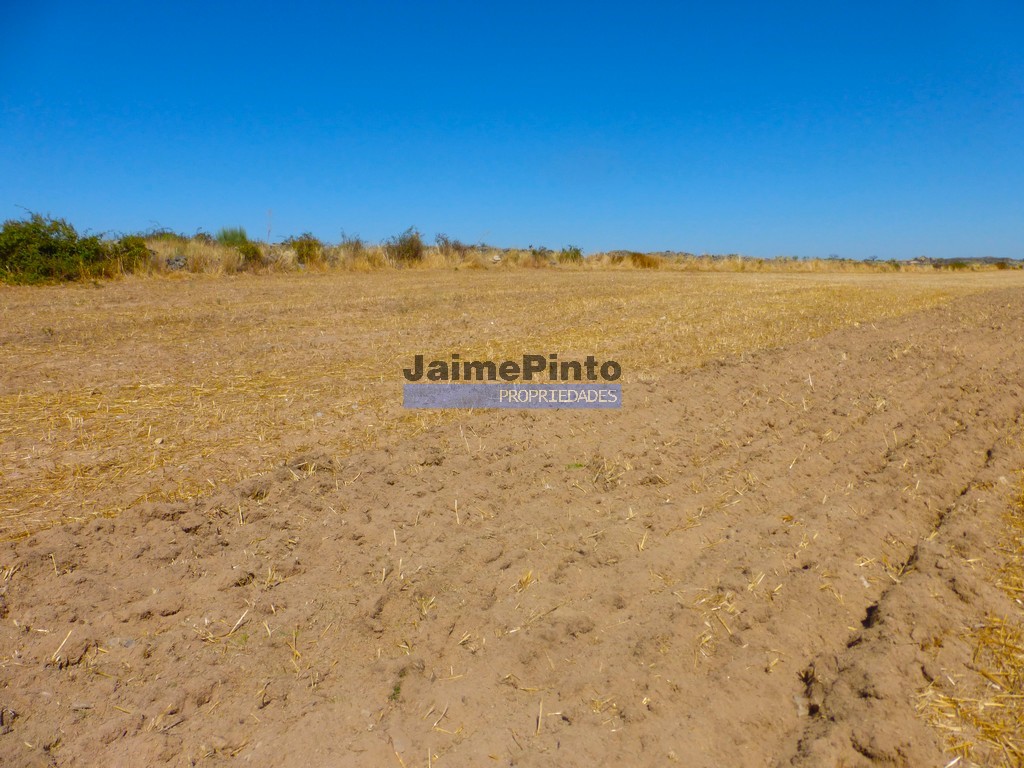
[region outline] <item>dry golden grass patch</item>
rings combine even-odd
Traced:
[[[960,678],[938,681],[924,691],[919,706],[929,723],[945,733],[948,750],[965,766],[979,765],[1015,768],[1024,764],[1024,623],[1018,610],[1014,617],[987,616],[980,625],[969,630],[964,637],[974,650],[969,671]],[[1019,493],[1004,517],[1006,536],[999,549],[1004,555],[1004,561],[994,574],[996,582],[1019,607],[1024,599],[1024,472],[1022,472]]]
[[[389,270],[385,271],[130,279],[98,286],[69,285],[40,288],[0,288],[0,537],[15,537],[62,520],[117,513],[146,500],[186,499],[264,471],[304,451],[317,450],[339,458],[385,439],[403,440],[439,420],[473,418],[463,413],[402,411],[401,372],[416,354],[445,359],[455,351],[481,359],[515,359],[526,353],[558,353],[562,360],[592,355],[622,363],[628,408],[628,384],[725,356],[786,344],[856,323],[867,323],[936,305],[958,295],[1023,280],[1018,272],[959,275],[702,274],[657,270]]]
[[[181,240],[171,239],[149,239],[146,246],[156,255],[154,260],[157,271],[163,271],[163,265],[175,257],[184,258],[184,271],[195,273],[224,274],[233,274],[243,267],[243,257],[237,249],[222,245],[212,241],[208,242],[196,239]]]

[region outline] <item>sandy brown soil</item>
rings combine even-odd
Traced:
[[[626,385],[622,412],[479,412],[427,426],[412,438],[396,435],[341,458],[313,450],[276,469],[194,501],[147,503],[115,518],[67,524],[0,547],[0,761],[4,765],[347,765],[930,766],[948,763],[942,738],[917,712],[919,694],[932,680],[963,670],[971,655],[959,632],[988,613],[1021,612],[983,574],[997,557],[1002,516],[1024,460],[1024,290],[1014,288],[961,297],[942,306]]]

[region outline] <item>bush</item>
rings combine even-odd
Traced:
[[[324,247],[319,239],[309,233],[305,233],[296,238],[290,238],[284,243],[293,248],[296,254],[297,263],[303,265],[316,265],[324,263]]]
[[[250,241],[244,228],[240,227],[219,229],[215,239],[220,245],[236,249],[241,257],[241,262],[237,266],[242,269],[252,268],[263,263],[263,255],[258,243]],[[201,243],[211,244],[214,240],[204,233],[198,233],[195,239]]]
[[[216,241],[223,245],[236,248],[249,242],[245,229],[241,227],[236,227],[232,228],[223,228],[219,230],[216,236]]]
[[[446,258],[451,258],[456,257],[463,260],[471,248],[457,239],[451,238],[441,232],[435,236],[435,242],[439,253]]]
[[[140,236],[146,240],[182,244],[188,242],[189,237],[183,234],[177,233],[172,230],[165,228],[156,228],[145,232]]]
[[[364,269],[377,268],[386,266],[386,262],[379,248],[368,248],[364,240],[357,235],[348,235],[342,231],[340,242],[335,246],[324,250],[329,263],[333,265],[340,264],[346,268]]]
[[[79,237],[73,226],[65,221],[31,213],[28,220],[7,220],[0,231],[0,279],[10,282],[27,284],[80,279],[114,274],[118,271],[120,254],[112,245],[104,242],[97,236]]]
[[[366,247],[364,241],[358,235],[350,236],[343,232],[341,236],[341,240],[338,247],[342,256],[349,260],[354,260],[365,255],[366,251]]]
[[[122,273],[128,273],[136,271],[148,263],[151,255],[144,238],[137,235],[131,235],[122,237],[108,246],[111,262],[116,262],[117,270]]]
[[[421,235],[414,227],[410,227],[405,232],[386,241],[384,245],[384,253],[394,264],[406,264],[422,262],[425,252],[425,247]]]
[[[263,264],[263,255],[261,250],[257,243],[251,241],[248,241],[235,247],[240,254],[243,260],[240,266],[243,269],[251,268]]]
[[[558,262],[564,264],[582,264],[583,260],[583,253],[581,249],[575,246],[569,246],[562,249],[558,254]]]

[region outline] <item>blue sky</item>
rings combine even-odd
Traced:
[[[440,231],[467,241],[509,246],[576,244],[589,251],[619,248],[743,254],[896,258],[1024,255],[1024,2],[540,3],[432,2],[280,3],[14,3],[0,5],[0,218],[21,218],[24,208],[67,218],[83,231],[133,232],[158,226],[188,233],[237,225],[264,239],[271,210],[272,241],[307,231],[334,242],[345,232],[376,242],[416,225],[430,241]]]

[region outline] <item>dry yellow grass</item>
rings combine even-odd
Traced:
[[[963,638],[973,649],[972,662],[964,675],[935,683],[923,692],[919,706],[930,724],[945,733],[948,750],[965,766],[981,765],[1015,768],[1024,764],[1024,626],[1019,614],[1007,617],[989,615],[977,626],[966,631]],[[1017,497],[1005,516],[1005,538],[997,548],[1003,555],[1003,563],[992,574],[997,584],[1019,606],[1024,595],[1024,473],[1021,473]]]
[[[446,356],[455,351],[493,360],[555,351],[564,359],[591,354],[622,363],[625,385],[729,355],[786,344],[855,323],[867,323],[931,306],[990,286],[1024,283],[1024,273],[930,274],[709,274],[662,270],[419,270],[216,277],[132,278],[100,286],[0,287],[0,335],[4,364],[0,378],[0,538],[16,537],[62,520],[118,513],[144,500],[189,498],[260,472],[302,452],[314,450],[340,457],[384,439],[405,439],[431,421],[459,417],[454,413],[406,412],[401,408],[401,372],[416,354]]]
[[[240,271],[271,272],[293,272],[308,269],[319,271],[365,271],[400,269],[429,270],[447,268],[496,270],[550,268],[572,271],[655,269],[690,272],[742,272],[796,274],[817,273],[878,274],[907,273],[921,275],[936,275],[936,267],[928,263],[867,261],[811,258],[758,258],[735,255],[726,256],[679,254],[662,255],[634,252],[595,253],[578,262],[560,257],[557,251],[475,246],[451,247],[425,246],[420,260],[397,265],[388,255],[386,244],[369,244],[359,240],[349,240],[335,245],[323,244],[314,263],[301,264],[293,244],[252,242],[251,246],[260,253],[259,263],[246,264],[238,249],[207,238],[153,237],[145,239],[153,257],[145,271],[164,273],[178,271],[206,274],[234,274]],[[939,271],[995,272],[1008,267],[1004,265],[962,262],[954,265],[946,264]],[[167,267],[170,261],[180,262],[173,268]]]

